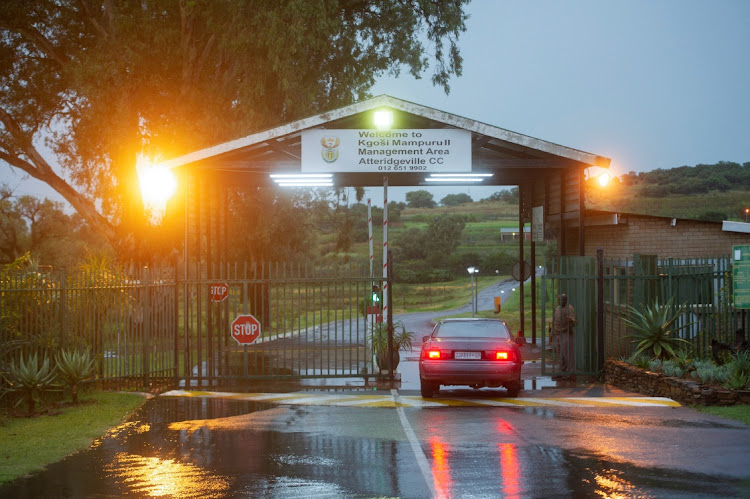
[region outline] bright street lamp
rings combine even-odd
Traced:
[[[139,153],[136,159],[136,168],[139,181],[142,199],[145,206],[151,212],[151,216],[157,220],[161,219],[166,208],[166,203],[175,193],[177,189],[177,180],[171,169],[156,164],[149,158]]]

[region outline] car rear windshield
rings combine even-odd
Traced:
[[[510,334],[504,323],[497,321],[467,321],[465,322],[445,322],[440,325],[434,335],[437,337],[478,337],[501,338],[510,338]]]

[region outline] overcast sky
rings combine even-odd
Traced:
[[[529,0],[525,1],[473,0],[468,9],[467,31],[459,41],[464,62],[463,77],[452,80],[450,96],[432,86],[429,75],[418,81],[405,74],[398,78],[382,78],[372,90],[373,95],[386,94],[548,141],[612,158],[613,174],[725,161],[750,162],[750,0]],[[0,180],[22,191],[36,191],[34,183],[0,165]],[[478,200],[492,192],[476,188],[461,188]],[[402,200],[406,189],[391,189],[390,200]],[[436,201],[459,188],[435,190]]]
[[[382,79],[373,90],[374,95],[387,94],[534,137],[611,158],[611,171],[616,174],[723,161],[750,162],[750,0],[574,0],[568,1],[546,0],[511,1],[475,0],[470,5],[466,32],[461,38],[460,47],[464,62],[463,76],[451,82],[450,96],[432,86],[428,77],[417,81],[407,75]],[[474,188],[470,193],[475,200],[487,196],[486,190]],[[439,200],[453,188],[437,192],[434,199]]]

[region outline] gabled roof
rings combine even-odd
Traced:
[[[387,108],[396,111],[396,128],[406,129],[454,128],[471,132],[472,144],[472,172],[493,172],[493,180],[484,185],[515,185],[531,179],[524,178],[529,175],[538,176],[541,170],[579,168],[590,166],[609,167],[609,158],[563,146],[442,111],[385,95],[373,98],[200,150],[163,162],[162,166],[173,168],[189,165],[194,168],[248,173],[255,176],[261,186],[269,173],[300,172],[301,132],[312,129],[372,129],[371,111]],[[357,173],[340,175],[339,186],[382,185],[382,174]],[[390,185],[423,185],[423,174],[399,173],[389,177]]]

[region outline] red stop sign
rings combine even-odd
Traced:
[[[209,285],[209,291],[211,298],[212,302],[220,302],[228,297],[228,285],[225,283],[217,283]]]
[[[261,330],[261,323],[252,315],[240,315],[231,323],[231,335],[240,345],[248,345],[253,343],[260,336]]]

